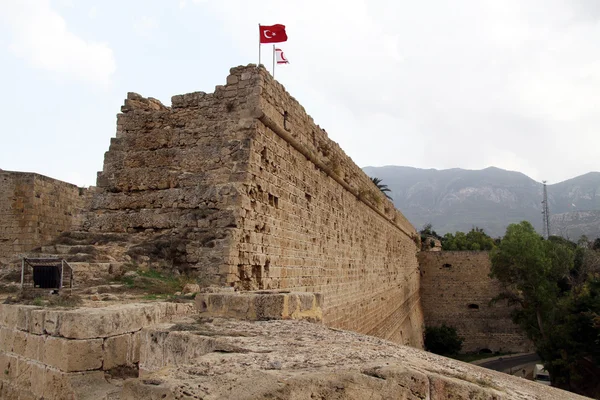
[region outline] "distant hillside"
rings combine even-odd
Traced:
[[[449,169],[441,170],[394,166],[366,167],[362,169],[370,176],[380,178],[391,190],[396,207],[419,229],[427,223],[432,223],[435,230],[440,233],[470,230],[474,226],[484,228],[486,232],[495,237],[503,235],[508,224],[528,220],[541,232],[541,217],[542,184],[519,172],[508,171],[493,167],[480,170]],[[549,203],[552,234],[560,234],[576,240],[583,233],[594,238],[600,236],[600,172],[591,172],[584,175],[559,183],[548,186]]]

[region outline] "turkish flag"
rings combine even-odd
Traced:
[[[284,42],[288,40],[287,35],[285,30],[285,26],[280,24],[269,26],[259,26],[260,39],[260,43],[275,43]]]

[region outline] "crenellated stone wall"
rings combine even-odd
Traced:
[[[60,233],[75,229],[81,224],[83,217],[83,211],[86,207],[87,189],[80,188],[74,185],[34,173],[7,171],[0,171],[0,263],[9,261],[20,254],[47,243],[57,237]]]
[[[422,315],[419,299],[419,279],[414,228],[350,158],[311,119],[300,104],[262,68],[251,66],[232,68],[225,86],[218,86],[213,94],[198,92],[172,97],[172,107],[166,107],[156,100],[130,93],[118,117],[116,137],[112,141],[97,182],[98,190],[84,226],[88,232],[126,232],[144,237],[139,247],[145,255],[136,260],[195,273],[204,283],[233,287],[239,290],[282,289],[324,293],[324,321],[332,326],[370,334],[418,347],[422,346]]]
[[[489,277],[491,265],[488,252],[480,251],[443,251],[439,252],[421,252],[418,256],[421,272],[421,299],[426,326],[439,326],[443,324],[456,328],[458,333],[465,338],[462,351],[471,352],[486,349],[505,352],[523,352],[533,350],[533,346],[519,327],[512,322],[510,315],[512,308],[501,302],[490,304],[491,300],[500,293],[501,288],[498,282]]]

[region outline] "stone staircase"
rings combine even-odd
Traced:
[[[110,233],[94,233],[78,231],[74,232],[66,232],[52,243],[22,254],[23,257],[32,258],[57,258],[66,260],[73,269],[74,287],[84,287],[102,283],[120,274],[132,260],[130,256],[126,254],[128,249],[135,243],[133,235]],[[16,270],[21,268],[20,258],[11,263]]]

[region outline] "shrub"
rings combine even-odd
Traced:
[[[425,331],[425,336],[424,341],[426,350],[436,354],[445,355],[452,355],[456,354],[461,350],[464,339],[458,335],[455,328],[444,325],[443,323],[441,327],[427,327]]]

